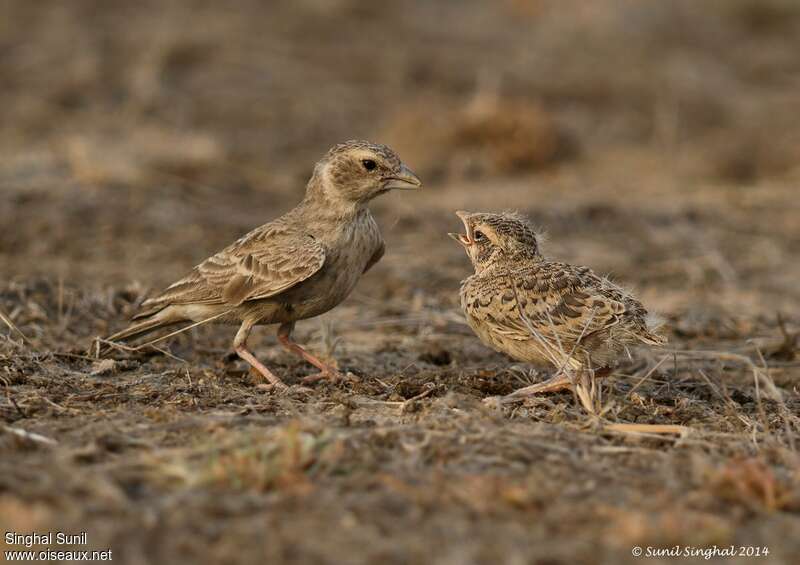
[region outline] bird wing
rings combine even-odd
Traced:
[[[141,315],[148,315],[155,309],[159,309],[171,304],[222,304],[239,305],[246,301],[261,299],[276,295],[309,278],[322,268],[326,258],[325,249],[313,236],[284,228],[266,226],[252,232],[228,247],[197,265],[189,275],[171,285],[160,295],[143,303],[144,308],[150,309]]]
[[[603,280],[586,268],[576,268],[562,264],[548,264],[547,266],[530,272],[516,273],[501,276],[492,293],[476,293],[475,297],[466,296],[466,305],[471,315],[479,317],[490,330],[510,339],[525,341],[535,338],[568,353],[575,345],[594,333],[617,324],[627,308],[613,289],[603,284]]]
[[[382,258],[385,253],[385,242],[381,241],[378,248],[373,254],[366,265],[362,273],[365,273],[369,270]]]

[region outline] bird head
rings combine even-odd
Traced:
[[[363,204],[384,193],[394,189],[412,190],[421,188],[420,180],[400,159],[390,148],[384,145],[354,140],[339,144],[330,149],[316,167],[314,177],[318,179],[326,196],[331,199],[351,203]]]
[[[460,243],[464,248],[476,271],[479,272],[504,259],[533,259],[541,257],[538,244],[539,236],[526,218],[519,214],[510,212],[498,214],[488,213],[473,213],[459,211],[455,213],[463,222],[466,234],[451,233],[447,234]]]

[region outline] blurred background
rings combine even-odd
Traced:
[[[796,561],[800,482],[797,452],[800,283],[800,3],[796,0],[394,0],[202,1],[0,0],[0,437],[0,530],[89,530],[89,544],[127,563],[441,563],[624,563],[633,546],[760,544],[769,548],[771,563]],[[298,323],[297,339],[352,373],[352,381],[293,396],[270,394],[230,353],[232,328],[203,326],[164,343],[165,351],[119,351],[100,362],[85,355],[92,338],[121,328],[138,303],[244,233],[280,215],[300,200],[313,165],[331,145],[354,137],[387,143],[423,178],[425,190],[384,195],[371,205],[387,242],[387,253],[343,304],[319,319]],[[486,409],[483,400],[541,379],[482,346],[463,321],[458,304],[458,283],[472,271],[464,253],[445,233],[459,229],[456,211],[522,210],[549,234],[545,253],[611,275],[667,319],[668,348],[638,351],[605,383],[602,409],[588,414],[570,393],[551,395],[499,412]],[[310,372],[308,366],[276,345],[270,329],[260,329],[249,341],[256,355],[292,384]],[[609,433],[606,422],[687,426],[679,437]]]
[[[335,142],[360,137],[392,145],[426,182],[425,195],[393,194],[375,204],[390,245],[383,270],[400,278],[421,244],[455,270],[430,274],[449,286],[462,275],[467,262],[443,235],[458,226],[451,210],[516,208],[530,214],[551,233],[551,251],[644,286],[664,284],[659,307],[668,311],[721,300],[758,309],[797,304],[796,268],[800,238],[796,184],[800,176],[800,6],[793,0],[726,0],[654,2],[611,0],[566,3],[547,0],[372,2],[360,0],[235,1],[226,3],[180,0],[137,2],[4,0],[0,28],[0,154],[0,270],[5,280],[38,275],[84,284],[166,283],[244,232],[280,214],[300,198],[314,162]]]

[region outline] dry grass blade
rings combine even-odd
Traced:
[[[669,357],[668,355],[665,355],[635,384],[627,394],[626,397],[627,398],[641,386],[645,382],[649,379],[652,375]]]
[[[734,361],[746,365],[752,372],[759,385],[764,386],[771,399],[779,402],[783,402],[783,396],[781,392],[775,385],[768,373],[768,369],[762,356],[763,368],[756,365],[751,358],[745,355],[724,351],[693,351],[673,350],[668,353],[678,356],[714,359],[724,361]],[[756,348],[756,352],[760,355],[760,351]]]
[[[593,416],[600,416],[600,401],[598,391],[597,382],[592,371],[582,371],[574,386],[574,391],[582,406],[587,413]]]
[[[621,423],[611,423],[605,425],[605,429],[616,432],[640,434],[674,434],[683,437],[689,434],[691,428],[681,425],[657,424]]]
[[[57,441],[37,433],[28,431],[18,428],[11,427],[3,424],[0,429],[4,432],[30,442],[50,446],[54,446],[58,444]]]
[[[35,348],[27,337],[10,319],[1,309],[0,311],[0,318],[9,328],[13,332],[14,332],[20,336],[25,344],[27,344],[30,348],[35,350]]]

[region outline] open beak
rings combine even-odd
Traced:
[[[418,177],[407,167],[403,164],[398,171],[390,176],[385,178],[386,182],[384,189],[389,190],[389,189],[412,190],[421,188],[422,183]]]
[[[472,230],[467,220],[469,213],[464,211],[457,211],[456,214],[461,220],[464,225],[465,230],[467,234],[452,233],[448,233],[449,236],[458,242],[465,247],[470,245],[473,243],[472,234]]]

